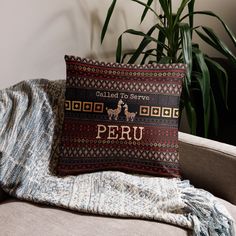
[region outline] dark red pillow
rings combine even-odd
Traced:
[[[65,56],[67,71],[64,126],[58,172],[61,175],[77,174],[105,170],[116,170],[135,173],[149,174],[157,176],[179,177],[178,128],[179,100],[182,88],[182,81],[185,75],[185,64],[162,64],[136,65],[113,63],[107,63],[71,56]]]

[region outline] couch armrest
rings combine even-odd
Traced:
[[[180,163],[183,179],[189,179],[190,181],[195,187],[202,188],[209,191],[213,194],[226,200],[236,205],[236,146],[234,146],[211,140],[203,138],[180,132],[179,133],[179,141]]]

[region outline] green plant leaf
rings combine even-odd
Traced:
[[[194,19],[192,13],[194,12],[195,0],[191,0],[188,4],[189,19],[189,22],[190,28],[193,28],[194,23]],[[192,30],[191,32],[191,37],[192,35]]]
[[[145,8],[141,17],[141,23],[142,23],[149,9],[150,8],[146,7]],[[153,2],[153,0],[147,0],[147,6],[149,6],[150,7]]]
[[[211,28],[207,27],[202,27],[202,28],[207,35],[211,41],[212,42],[213,42],[215,46],[214,48],[218,51],[220,52],[228,58],[234,63],[236,63],[236,57],[234,55],[224,42],[220,40]],[[203,34],[202,34],[198,31],[196,31],[201,38],[203,39]],[[205,42],[209,42],[210,41],[205,41]],[[206,40],[206,38],[204,39]],[[213,47],[213,44],[212,45]]]
[[[168,18],[170,14],[169,9],[169,5],[167,0],[159,0],[159,2],[163,11],[164,15]]]
[[[180,6],[178,8],[176,15],[175,20],[173,24],[173,28],[178,24],[179,24],[180,21],[179,20],[183,11],[186,7],[190,1],[191,0],[182,0]]]
[[[172,9],[172,1],[170,0],[159,0],[159,2],[163,11],[164,16],[164,26],[170,28],[170,25],[172,25],[172,14],[173,16]],[[165,23],[167,22],[168,26]],[[167,19],[167,21],[166,21],[165,19]]]
[[[151,56],[156,56],[156,55],[157,53],[162,55],[162,57],[160,58],[166,57],[164,56],[166,55],[161,52],[157,52],[157,49],[150,49],[142,53],[144,55],[140,64],[145,64],[148,57]],[[159,63],[161,62],[157,61],[155,61]],[[155,52],[156,54],[152,53]]]
[[[120,37],[118,39],[116,51],[116,62],[121,62],[122,54],[122,36],[125,34],[130,34],[143,37],[144,39],[156,42],[157,43],[158,41],[154,38],[146,34],[141,31],[133,30],[134,29],[129,29],[125,31],[120,35]],[[164,45],[162,46],[166,49],[168,49],[166,45]]]
[[[208,66],[214,73],[215,79],[217,79],[218,85],[219,83],[219,88],[226,107],[228,110],[228,75],[226,71],[219,63],[208,57],[205,57],[205,61],[207,62]]]
[[[147,4],[144,3],[144,2],[137,0],[130,0],[137,3],[145,7],[145,10],[147,8],[149,10],[153,12],[156,17],[161,21],[159,22],[162,22],[159,15],[156,13],[156,11]]]
[[[156,60],[159,62],[160,61],[162,56],[163,56],[164,46],[162,45],[165,45],[166,35],[164,32],[165,32],[163,27],[163,30],[159,30],[158,38],[157,40],[161,43],[157,43],[157,49]]]
[[[155,49],[149,49],[151,50],[144,51],[139,55],[143,55],[147,57],[146,58],[150,56],[151,56],[155,57],[156,55],[156,54],[152,52],[157,50]],[[124,59],[125,60],[127,56],[132,56],[135,52],[135,50],[130,51],[123,54],[122,58],[121,63],[124,63]],[[139,64],[144,64],[146,63],[142,63],[142,62]]]
[[[155,38],[150,36],[146,34],[141,31],[133,30],[134,29],[129,29],[125,31],[119,36],[117,45],[116,54],[116,62],[121,62],[122,54],[122,38],[123,34],[127,34],[126,33],[138,36],[140,36],[147,40],[153,41],[157,43],[161,43],[162,42],[158,42]],[[167,50],[168,50],[168,47],[165,45],[162,46]]]
[[[197,14],[210,16],[216,18],[220,21],[227,33],[229,37],[233,43],[236,48],[236,37],[232,31],[230,29],[219,16],[214,13],[210,11],[196,11],[191,13],[190,13],[184,16],[180,19],[181,23],[185,18],[192,16],[190,15],[197,15]]]
[[[172,58],[172,62],[174,63],[177,62],[177,53],[179,49],[180,44],[179,44],[181,40],[180,41],[179,32],[179,25],[175,25],[175,26],[170,25],[170,26],[166,28],[166,32],[167,44],[168,44],[170,49],[169,50],[167,53],[168,56]],[[175,13],[174,15],[173,13],[171,21],[175,21],[176,17]]]
[[[122,35],[120,35],[120,38],[119,36],[117,46],[116,53],[116,62],[121,63],[122,49]]]
[[[144,55],[140,64],[142,65],[147,63],[146,62],[147,58],[151,55],[147,52],[149,51],[151,54],[154,50],[155,49],[151,49],[149,50],[145,53],[144,54]]]
[[[193,48],[193,52],[195,56],[196,60],[196,62],[198,65],[199,69],[201,72],[202,73],[195,77],[199,83],[199,84],[201,91],[203,104],[204,114],[203,113],[204,119],[204,136],[206,137],[208,136],[210,117],[210,91],[211,87],[210,82],[210,74],[206,63],[204,57],[203,53],[197,48]]]
[[[143,51],[146,47],[151,41],[152,40],[144,38],[141,43],[137,49],[138,50],[135,50],[133,54],[130,59],[129,58],[128,64],[132,64],[135,63],[138,58],[142,53]]]
[[[126,33],[134,35],[143,37],[152,41],[158,43],[158,40],[153,37],[149,36],[148,34],[141,32],[143,31],[132,30],[134,29],[129,29],[125,31],[122,33],[122,35]],[[168,49],[168,46],[167,45],[163,45],[165,49]]]
[[[133,55],[135,52],[135,50],[127,50],[127,52],[124,52],[121,60],[121,63],[125,63],[124,62],[127,56]]]
[[[136,50],[135,51],[132,56],[129,60],[128,63],[130,64],[135,63],[138,58],[143,51],[152,40],[148,38],[146,38],[144,37],[143,39]],[[147,36],[151,36],[154,31],[157,27],[155,24],[154,26],[150,28],[150,29],[146,34]]]
[[[195,109],[192,103],[192,101],[189,89],[189,85],[186,80],[183,81],[183,86],[182,97],[184,102],[184,106],[186,111],[188,123],[190,128],[191,134],[196,135],[197,131],[197,117]]]
[[[221,50],[216,48],[218,47],[217,46],[214,41],[212,41],[209,37],[198,30],[195,30],[195,31],[201,39],[211,46],[217,50]],[[223,52],[221,51],[220,51],[221,53]]]
[[[182,41],[182,49],[183,59],[184,63],[188,66],[186,75],[188,83],[190,84],[191,82],[192,64],[192,45],[191,34],[191,30],[188,24],[186,23],[180,23],[179,27],[181,35]]]
[[[196,112],[194,108],[191,103],[192,102],[186,101],[185,102],[185,106],[187,117],[187,118],[189,125],[191,133],[191,134],[196,135],[197,131],[196,132],[197,128],[197,119]]]
[[[211,110],[211,117],[214,117],[210,120],[212,121],[212,125],[215,136],[216,135],[218,134],[219,122],[217,108],[214,95],[212,89],[210,91],[210,100],[211,106],[210,104]]]
[[[104,25],[103,26],[101,34],[101,43],[102,43],[106,34],[109,22],[110,22],[110,19],[112,14],[117,1],[118,0],[113,0],[112,3],[109,8],[107,14]]]
[[[172,58],[167,56],[165,56],[161,57],[161,58],[158,62],[158,63],[163,64],[168,64],[172,62]]]

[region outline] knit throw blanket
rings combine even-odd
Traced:
[[[60,141],[60,135],[63,119],[65,81],[50,81],[42,79],[25,81],[0,92],[0,186],[9,194],[23,200],[48,204],[82,212],[104,215],[149,219],[164,222],[191,229],[194,235],[234,235],[233,228],[233,220],[224,207],[217,202],[216,198],[206,191],[197,189],[190,185],[188,181],[182,181],[178,179],[171,179],[133,175],[115,171],[108,171],[64,177],[57,177],[54,171],[57,164]]]

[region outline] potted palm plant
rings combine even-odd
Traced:
[[[216,61],[201,51],[199,45],[193,42],[193,34],[197,34],[199,38],[219,52],[236,66],[236,57],[210,27],[200,25],[194,26],[194,18],[203,15],[215,18],[224,28],[226,33],[236,48],[236,38],[233,33],[220,17],[210,11],[194,11],[195,0],[181,0],[176,12],[173,11],[172,0],[160,0],[158,1],[163,14],[160,15],[154,7],[155,0],[148,0],[144,1],[136,0],[129,0],[143,6],[143,11],[140,17],[141,23],[147,16],[148,11],[155,15],[157,21],[145,32],[133,29],[127,29],[118,37],[116,52],[116,62],[137,63],[141,64],[148,63],[186,63],[188,67],[187,76],[183,83],[183,90],[180,105],[180,110],[186,109],[187,118],[191,133],[206,137],[212,136],[212,134],[217,134],[218,126],[218,117],[216,99],[215,99],[219,92],[225,107],[227,107],[228,77],[226,70]],[[127,52],[122,49],[123,34],[133,35],[140,38],[140,43],[136,48]],[[112,0],[105,19],[101,34],[101,43],[106,34],[112,14],[117,4],[117,0]],[[212,83],[217,84],[217,89],[213,89]]]

